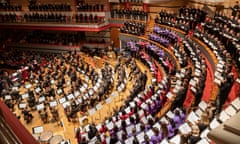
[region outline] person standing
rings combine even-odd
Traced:
[[[81,144],[82,136],[81,137],[81,132],[80,128],[77,128],[76,132],[75,137],[77,140],[78,144]]]

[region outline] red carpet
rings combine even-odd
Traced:
[[[235,81],[238,76],[238,74],[236,69],[233,65],[232,70],[233,74],[234,72],[234,83],[232,87],[228,96],[228,98],[224,105],[224,107],[227,107],[235,98],[240,96],[239,93],[240,95],[240,84],[239,84]]]
[[[211,96],[213,84],[214,79],[212,70],[210,65],[208,61],[206,59],[207,67],[207,73],[206,78],[205,85],[202,97],[202,101],[203,100],[207,102],[209,102]]]
[[[190,86],[188,86],[188,89],[186,98],[183,105],[186,109],[190,108],[194,102],[194,96],[191,90],[190,91]]]

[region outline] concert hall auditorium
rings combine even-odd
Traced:
[[[240,4],[240,0],[0,0],[0,144],[240,144]]]

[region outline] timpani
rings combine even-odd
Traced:
[[[59,135],[56,135],[54,136],[50,139],[49,144],[58,144],[62,142],[63,140],[63,136]]]
[[[40,140],[41,144],[47,144],[52,137],[53,136],[53,132],[51,131],[47,131],[43,132],[40,136]]]

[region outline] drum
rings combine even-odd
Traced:
[[[50,139],[49,144],[58,144],[63,141],[63,137],[60,135],[56,135],[54,136]]]
[[[47,131],[43,132],[40,136],[40,140],[41,144],[47,144],[52,137],[53,135],[54,134],[50,131]]]

